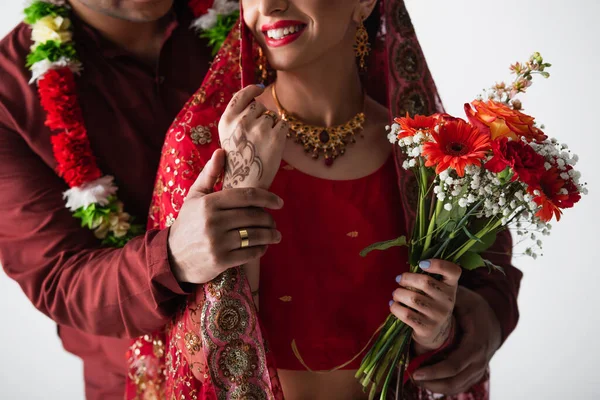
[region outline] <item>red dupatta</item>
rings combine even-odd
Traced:
[[[127,355],[129,368],[126,399],[284,399],[278,380],[276,368],[260,325],[247,281],[241,268],[232,268],[210,283],[198,287],[165,330],[136,339]],[[246,85],[255,81],[257,48],[242,20],[231,33],[216,57],[201,87],[180,112],[167,134],[158,171],[148,225],[149,229],[167,229],[177,217],[189,189],[212,154],[219,147],[217,126],[220,117],[233,94]],[[378,40],[371,57],[366,89],[372,97],[389,107],[390,115],[425,114],[442,111],[442,105],[403,1],[381,0],[382,24]],[[401,168],[402,156],[395,145],[397,170],[407,229],[411,229],[414,218],[416,187],[413,176]],[[424,391],[415,390],[414,398],[430,398]],[[485,397],[471,396],[465,398],[478,399]]]

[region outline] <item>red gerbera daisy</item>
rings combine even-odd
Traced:
[[[536,215],[543,221],[548,222],[554,215],[559,222],[562,214],[561,209],[570,208],[580,200],[581,196],[575,184],[570,180],[566,180],[560,177],[561,172],[555,167],[553,167],[544,172],[541,178],[539,187],[529,187],[528,191],[535,196],[533,200],[541,207]],[[536,189],[539,194],[535,195]]]
[[[459,120],[446,122],[440,126],[439,132],[430,131],[435,141],[423,144],[423,154],[427,160],[425,165],[428,167],[435,166],[438,174],[449,168],[453,168],[460,177],[464,176],[464,168],[468,165],[481,165],[487,153],[491,148],[491,140],[489,134],[482,133],[476,128],[463,121]]]
[[[436,124],[436,120],[434,116],[425,116],[417,115],[413,118],[410,118],[408,112],[406,117],[400,118],[396,118],[394,121],[399,124],[401,129],[398,134],[398,140],[408,136],[413,136],[419,131],[425,131],[427,132],[433,129]]]

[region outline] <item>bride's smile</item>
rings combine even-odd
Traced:
[[[277,47],[284,46],[293,42],[299,38],[307,25],[299,21],[286,20],[276,21],[278,22],[263,25],[261,30],[265,36],[266,44],[270,47]]]

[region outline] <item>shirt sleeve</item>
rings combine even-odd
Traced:
[[[0,125],[0,249],[0,261],[7,274],[19,284],[34,306],[59,324],[69,326],[91,334],[118,337],[134,337],[151,332],[165,325],[186,293],[175,279],[170,268],[168,252],[168,231],[153,230],[132,240],[122,249],[100,248],[99,242],[89,230],[80,227],[79,223],[65,207],[62,197],[65,185],[49,166],[33,151],[19,134]]]
[[[499,233],[495,242],[482,256],[503,269],[504,273],[496,270],[490,272],[486,267],[463,273],[460,284],[476,292],[486,300],[494,312],[501,326],[503,343],[516,327],[519,317],[517,298],[523,273],[512,265],[512,248],[513,244],[511,234],[507,229]]]

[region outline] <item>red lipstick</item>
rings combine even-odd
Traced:
[[[266,44],[270,47],[280,47],[291,43],[297,39],[301,36],[306,26],[307,25],[300,21],[287,20],[282,21],[278,21],[270,24],[266,24],[262,26],[261,30],[265,37]],[[296,32],[290,33],[282,37],[278,38],[269,37],[267,33],[269,31],[278,29],[282,30],[290,27],[295,27],[298,29]]]

